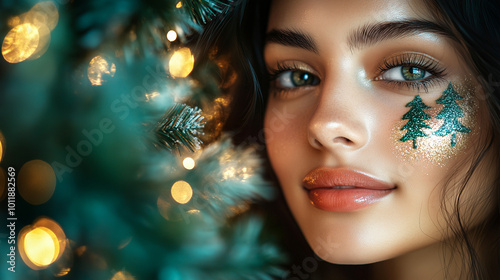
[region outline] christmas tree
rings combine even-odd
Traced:
[[[434,135],[441,136],[445,136],[451,133],[451,147],[454,147],[456,144],[456,136],[457,132],[462,133],[469,133],[470,129],[461,124],[458,118],[465,116],[462,109],[455,101],[463,99],[454,89],[450,81],[446,90],[442,94],[442,96],[437,99],[436,103],[444,105],[443,109],[440,112],[436,117],[438,119],[443,119],[444,123],[438,130],[434,132]]]
[[[407,130],[406,134],[399,141],[405,142],[409,140],[413,140],[413,149],[417,149],[417,144],[416,142],[418,137],[427,137],[429,136],[422,131],[423,128],[431,128],[423,121],[432,118],[422,110],[431,108],[424,104],[422,100],[419,95],[416,95],[412,101],[406,104],[406,107],[411,107],[411,109],[403,116],[403,120],[409,120],[400,130]]]
[[[224,110],[229,98],[220,91],[221,60],[197,61],[193,49],[198,35],[203,33],[205,24],[214,18],[229,15],[235,5],[243,5],[245,1],[201,0],[146,0],[34,1],[1,1],[0,8],[0,35],[2,39],[0,113],[0,219],[10,226],[6,235],[0,235],[0,279],[239,279],[268,279],[281,274],[282,253],[273,242],[272,233],[265,231],[263,217],[249,210],[252,203],[274,197],[274,188],[262,178],[263,165],[253,146],[235,146],[221,128],[225,119]]]

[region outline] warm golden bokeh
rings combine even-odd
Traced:
[[[181,8],[183,5],[181,1],[180,1],[176,4],[176,8]]]
[[[92,58],[89,64],[88,71],[88,78],[92,85],[98,86],[103,84],[108,77],[113,77],[116,71],[116,65],[113,63],[110,64],[106,59],[101,56],[97,56]]]
[[[8,25],[12,27],[10,31],[5,37],[2,46],[2,54],[5,60],[10,63],[18,63],[30,59],[36,59],[42,56],[47,50],[51,40],[51,36],[50,32],[56,27],[59,19],[59,14],[56,5],[51,1],[44,1],[36,4],[27,12],[18,16],[11,17],[8,21]]]
[[[191,199],[193,194],[193,192],[192,188],[188,182],[180,180],[174,183],[171,189],[171,193],[172,197],[176,202],[180,204],[184,204],[188,203]]]
[[[56,5],[51,1],[43,1],[45,2],[40,2],[33,6],[33,7],[29,12],[25,14],[24,22],[30,22],[38,27],[42,26],[46,26],[49,30],[53,30],[56,26],[58,22],[59,18],[59,14]]]
[[[115,273],[111,279],[112,280],[135,280],[135,279],[129,272],[125,271],[117,271],[119,272]]]
[[[10,30],[8,34],[5,37],[2,46],[2,54],[5,60],[10,63],[18,63],[23,61],[27,59],[33,55],[37,49],[39,42],[39,34],[38,29],[34,25],[29,23],[18,25]]]
[[[59,243],[54,233],[49,229],[43,227],[39,227],[33,229],[26,234],[24,238],[24,246],[25,252],[30,261],[34,264],[40,267],[49,265],[54,262],[59,253]]]
[[[170,59],[169,64],[169,71],[172,77],[177,78],[182,78],[186,77],[190,74],[193,69],[194,65],[194,57],[191,52],[189,48],[182,48],[177,51],[176,50]]]
[[[153,93],[149,93],[145,94],[146,100],[147,101],[155,100],[153,99],[160,95],[160,93],[156,92],[151,92]]]
[[[4,153],[5,147],[5,138],[4,138],[2,133],[0,131],[0,162],[2,161]]]
[[[19,171],[18,175],[17,184],[18,192],[24,200],[33,205],[38,205],[47,202],[52,196],[55,190],[56,184],[56,178],[55,173],[51,165],[41,160],[33,160],[24,164]]]
[[[67,267],[66,268],[62,268],[61,270],[54,275],[57,277],[61,277],[66,275],[69,274],[70,270],[71,272],[71,268]]]
[[[42,25],[38,27],[37,27],[39,35],[39,39],[37,48],[36,49],[33,53],[28,59],[28,60],[32,60],[40,58],[48,49],[50,44],[51,38],[50,31],[47,26],[43,25]]]
[[[191,170],[195,167],[195,163],[194,159],[190,157],[186,157],[183,161],[183,165],[185,169],[190,170]]]
[[[32,225],[25,226],[19,233],[18,241],[20,254],[24,262],[32,269],[37,270],[44,269],[59,259],[65,250],[67,244],[67,240],[63,230],[56,222],[48,218],[40,218]]]

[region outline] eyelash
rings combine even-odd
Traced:
[[[421,69],[431,74],[431,76],[422,80],[414,81],[379,80],[398,88],[408,87],[406,89],[419,91],[423,88],[426,93],[430,87],[442,81],[444,76],[446,76],[445,69],[437,62],[421,54],[408,53],[392,57],[384,61],[382,65],[378,67],[378,71],[376,77],[379,77],[392,68],[403,66],[416,67]],[[288,71],[308,71],[303,70],[295,63],[288,65],[278,62],[276,68],[277,69],[269,69],[268,77],[268,81],[271,82],[275,81],[280,75]],[[279,88],[273,87],[273,92],[274,96],[281,95],[285,95],[291,91],[300,88]]]
[[[401,88],[405,86],[410,90],[415,90],[419,91],[423,88],[425,92],[428,92],[429,87],[443,81],[443,77],[446,76],[445,69],[438,62],[419,54],[407,53],[389,59],[384,61],[383,65],[378,67],[378,73],[375,77],[379,77],[387,71],[393,68],[402,66],[417,67],[431,74],[433,76],[417,81],[406,81],[384,80],[378,80],[383,81],[393,86]]]

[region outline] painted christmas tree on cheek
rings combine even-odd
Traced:
[[[393,130],[393,135],[391,138],[395,145],[395,152],[398,158],[404,160],[417,161],[423,159],[430,161],[441,166],[445,164],[445,160],[453,158],[465,151],[470,143],[471,136],[476,134],[477,128],[473,130],[472,127],[475,122],[475,114],[477,111],[477,105],[472,97],[475,89],[468,86],[460,85],[449,83],[447,87],[435,101],[436,106],[429,106],[425,104],[419,95],[414,96],[412,101],[405,105],[410,108],[396,124]],[[411,139],[412,145],[407,143]],[[464,92],[464,97],[460,93]]]
[[[464,125],[457,119],[464,116],[463,110],[455,101],[463,99],[453,88],[452,84],[449,83],[448,87],[443,93],[441,97],[436,100],[436,103],[444,105],[444,107],[436,117],[438,119],[444,119],[444,124],[436,131],[433,134],[437,136],[445,136],[451,133],[451,147],[454,147],[456,144],[456,136],[457,132],[464,133],[468,133],[472,130]]]
[[[429,137],[421,130],[425,128],[431,129],[424,121],[432,118],[422,110],[431,108],[423,103],[423,102],[419,95],[416,95],[412,101],[406,104],[406,107],[411,107],[411,109],[403,116],[403,120],[409,120],[400,130],[407,130],[406,134],[399,140],[405,142],[409,140],[413,140],[413,149],[417,149],[417,137]]]

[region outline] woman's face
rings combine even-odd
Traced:
[[[450,33],[435,22],[425,6],[419,1],[381,0],[357,0],[341,1],[319,0],[274,0],[271,8],[265,46],[265,61],[272,78],[264,128],[269,157],[280,182],[288,204],[311,247],[322,258],[331,262],[348,264],[377,262],[425,248],[449,237],[446,210],[451,212],[461,182],[472,162],[471,156],[486,137],[489,128],[484,100],[480,98],[481,91]],[[492,208],[487,199],[491,190],[488,184],[494,167],[485,165],[483,160],[469,182],[461,198],[471,205],[482,205],[464,217],[470,227],[483,221]],[[447,203],[442,204],[445,186]]]

